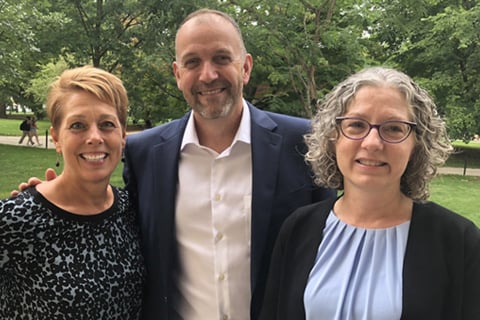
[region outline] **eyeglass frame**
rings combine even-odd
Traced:
[[[373,128],[377,129],[378,134],[381,140],[387,143],[393,144],[397,144],[402,142],[406,140],[414,130],[417,125],[417,123],[409,121],[401,120],[389,120],[382,122],[378,124],[372,124],[366,120],[358,117],[348,117],[340,116],[335,118],[337,124],[340,131],[345,138],[352,140],[359,141],[365,139],[370,133]],[[385,139],[382,135],[380,128],[383,124],[390,123],[392,122],[399,122],[408,125],[410,129],[406,135],[406,136],[401,139],[397,141],[389,141]],[[365,135],[360,138],[353,138],[346,135],[343,131],[341,123],[344,120],[359,120],[364,122],[368,124],[369,128]]]

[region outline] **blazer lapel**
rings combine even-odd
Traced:
[[[251,240],[252,244],[251,249],[251,284],[253,293],[260,271],[268,234],[268,227],[270,223],[272,206],[274,198],[278,172],[281,147],[282,140],[282,136],[272,131],[278,126],[267,114],[250,105],[251,118],[252,164],[252,213]]]
[[[150,272],[158,272],[161,276],[162,287],[167,290],[163,295],[168,296],[169,281],[171,275],[170,268],[176,256],[174,238],[175,240],[175,220],[176,198],[178,178],[178,168],[180,153],[180,148],[184,130],[188,116],[181,119],[163,127],[160,136],[159,142],[152,147],[151,155],[153,160],[150,164],[151,179],[153,180],[151,198],[153,202],[151,208],[157,208],[159,212],[151,212],[151,216],[155,217],[155,221],[150,221],[149,231],[150,239],[151,249],[155,251],[151,255],[161,254],[161,258],[154,265],[158,262],[160,270],[153,270]]]
[[[178,169],[180,157],[180,148],[184,132],[189,115],[189,113],[177,121],[175,121],[166,126],[161,134],[161,141],[157,144],[153,146],[152,152],[154,159],[152,171],[152,179],[154,179],[154,197],[158,203],[156,207],[162,210],[157,214],[162,217],[160,222],[165,224],[162,228],[166,228],[165,237],[171,237],[168,239],[163,238],[168,244],[174,233],[174,228],[177,186],[178,182]]]

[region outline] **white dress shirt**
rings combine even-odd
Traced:
[[[241,123],[231,146],[220,154],[199,144],[192,115],[188,121],[182,144],[179,168],[178,194],[176,204],[176,235],[179,257],[179,269],[176,271],[174,305],[177,312],[184,320],[227,319],[249,320],[251,292],[250,282],[252,163],[250,137],[250,114],[245,100]]]

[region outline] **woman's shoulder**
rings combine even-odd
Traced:
[[[118,212],[125,213],[126,213],[130,216],[134,216],[136,215],[136,211],[134,207],[134,205],[129,196],[129,192],[124,187],[112,186],[112,189],[115,197],[115,201],[116,207]]]
[[[414,202],[413,214],[412,219],[412,224],[431,228],[433,230],[445,230],[449,232],[454,232],[463,233],[467,230],[472,231],[480,236],[480,230],[471,220],[449,209],[431,201],[425,201],[421,202]]]
[[[0,200],[0,212],[3,212],[11,210],[17,210],[22,207],[31,208],[35,206],[34,204],[35,200],[35,196],[37,192],[34,188],[28,188],[18,193],[18,195],[7,198]]]
[[[326,217],[332,208],[337,199],[335,198],[327,198],[327,199],[317,202],[300,207],[292,213],[292,219],[322,219]]]
[[[115,201],[118,205],[128,207],[130,206],[129,193],[124,187],[114,186],[112,185],[111,187],[114,195]]]
[[[123,197],[128,197],[128,191],[123,187],[111,185],[113,191],[116,196]]]
[[[322,201],[303,206],[295,210],[285,221],[283,225],[284,232],[292,232],[300,234],[304,232],[308,232],[312,228],[316,229],[320,228],[320,231],[324,226],[327,218],[336,200],[335,198],[329,198]]]
[[[0,203],[0,220],[2,221],[2,225],[6,224],[11,226],[18,224],[27,224],[34,221],[47,210],[36,196],[37,192],[34,188],[29,188],[19,193],[17,196],[1,200]]]

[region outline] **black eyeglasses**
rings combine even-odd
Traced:
[[[341,133],[347,138],[353,140],[361,140],[368,136],[373,127],[378,130],[379,135],[382,140],[388,143],[399,143],[405,140],[409,136],[416,124],[416,123],[407,121],[397,120],[391,120],[383,122],[379,124],[371,124],[364,119],[352,117],[336,117],[336,121],[339,126]]]

